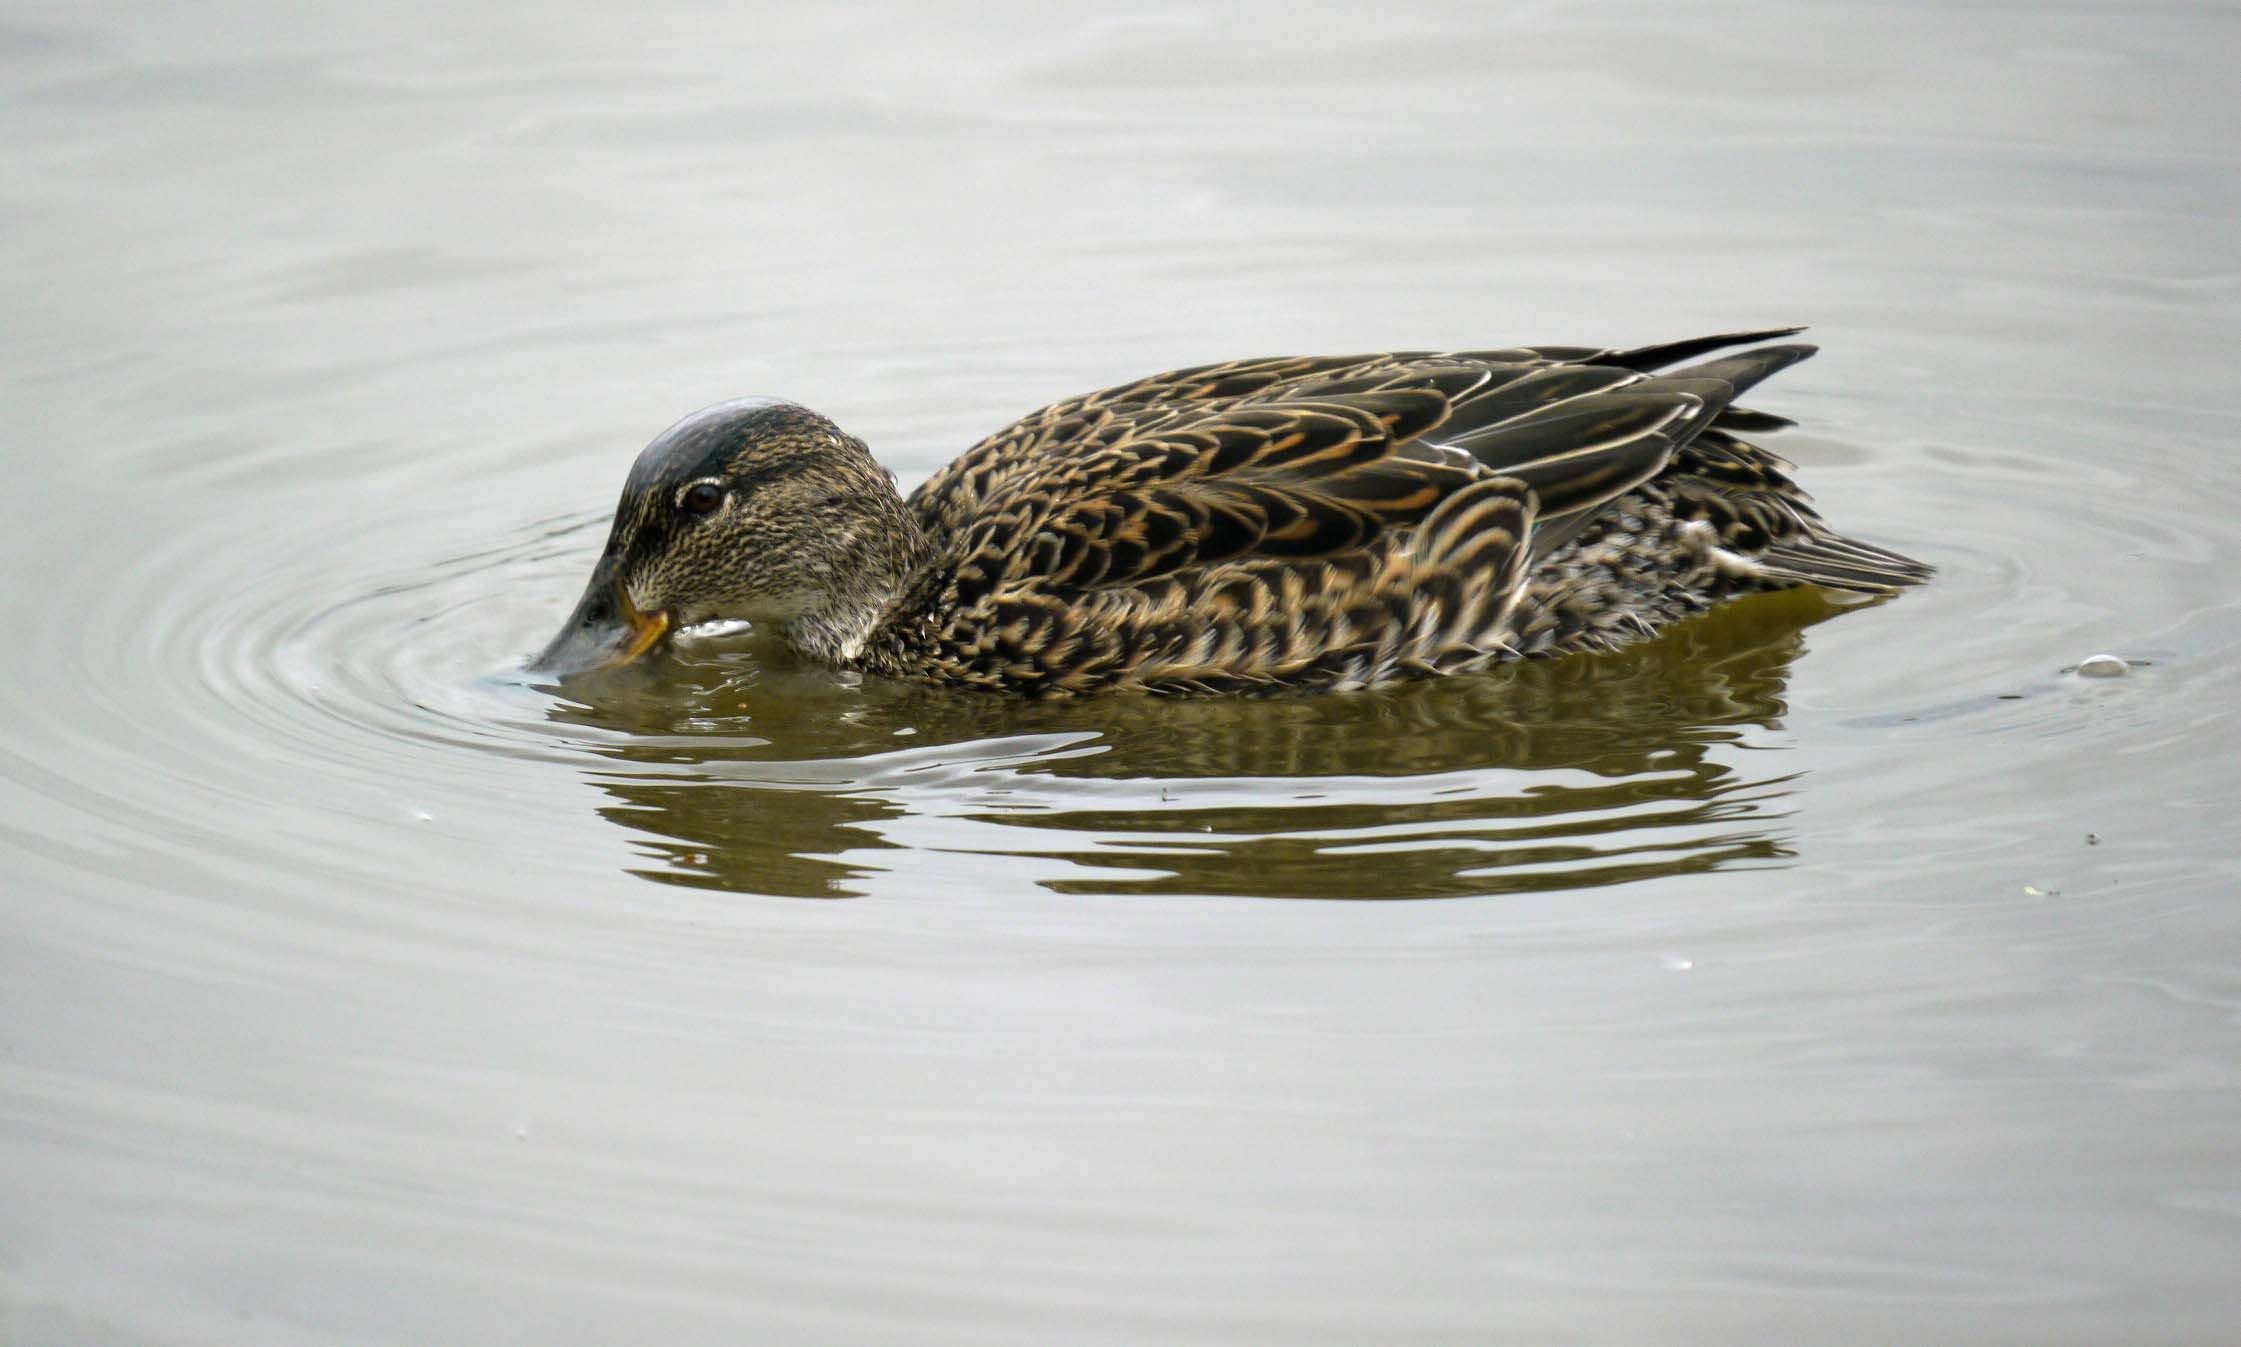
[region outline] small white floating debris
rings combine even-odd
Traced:
[[[2081,677],[2098,678],[2109,678],[2122,677],[2128,673],[2131,666],[2126,660],[2116,655],[2103,653],[2090,656],[2079,663],[2075,670]]]
[[[414,806],[409,809],[409,816],[416,821],[424,823],[433,821],[434,815],[424,808]]]
[[[1692,959],[1669,955],[1661,958],[1661,965],[1666,971],[1679,972],[1686,972],[1692,970],[1694,966]]]

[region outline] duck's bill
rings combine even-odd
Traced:
[[[670,622],[667,612],[641,613],[635,608],[614,573],[614,567],[605,561],[596,569],[584,595],[560,632],[530,666],[530,671],[562,678],[630,664],[658,645],[668,633]]]

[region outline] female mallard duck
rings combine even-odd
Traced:
[[[1043,696],[1113,690],[1183,693],[1353,688],[1479,669],[1498,659],[1612,648],[1738,594],[1803,585],[1880,595],[1923,580],[1928,566],[1830,531],[1787,475],[1790,464],[1740,437],[1793,423],[1732,405],[1741,392],[1814,352],[1805,344],[1763,346],[1662,374],[1653,372],[1719,349],[1794,334],[1789,328],[1619,351],[1566,347],[1250,360],[1170,372],[1047,407],[990,436],[904,499],[864,445],[812,410],[773,400],[740,400],[702,410],[665,431],[638,456],[586,594],[537,667],[558,675],[633,661],[678,628],[715,619],[748,619],[816,662],[883,675]]]

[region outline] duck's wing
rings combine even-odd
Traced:
[[[1418,527],[1447,497],[1484,478],[1501,477],[1546,520],[1588,511],[1654,476],[1725,407],[1730,387],[1712,379],[1657,379],[1632,374],[1503,416],[1498,425],[1481,427],[1472,421],[1493,367],[1426,356],[1400,368],[1305,384],[1277,395],[1152,407],[1109,407],[1077,413],[1045,428],[1054,442],[981,495],[979,515],[953,532],[941,557],[963,605],[995,591],[1033,589],[1063,593],[1124,586],[1246,558],[1314,559],[1367,548],[1390,531]]]
[[[1039,409],[987,437],[919,487],[909,499],[925,530],[940,546],[981,515],[992,500],[1034,485],[1050,466],[1084,451],[1084,428],[1108,413],[1121,420],[1241,402],[1287,403],[1312,394],[1321,397],[1409,388],[1429,381],[1448,398],[1440,441],[1486,462],[1531,458],[1537,444],[1564,434],[1560,427],[1542,427],[1543,441],[1515,433],[1505,442],[1489,432],[1575,398],[1641,383],[1655,370],[1712,351],[1796,334],[1793,328],[1724,334],[1641,348],[1531,346],[1448,353],[1419,351],[1236,360],[1169,371],[1079,396]],[[1729,406],[1719,422],[1736,432],[1776,429],[1789,422]]]

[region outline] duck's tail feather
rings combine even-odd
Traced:
[[[1771,545],[1757,559],[1760,573],[1769,580],[1817,585],[1828,589],[1865,594],[1889,594],[1922,582],[1932,575],[1935,568],[1893,551],[1817,530],[1810,534]]]
[[[1798,423],[1787,417],[1746,408],[1730,406],[1712,423],[1718,429],[1741,434],[1759,434],[1776,432],[1794,427]]]
[[[1736,353],[1674,371],[1675,377],[1720,379],[1730,384],[1735,398],[1776,373],[1813,356],[1819,348],[1809,343],[1789,343]],[[1641,372],[1653,372],[1706,353],[1797,334],[1806,329],[1796,327],[1743,333],[1729,333],[1604,354],[1587,363],[1619,367]],[[1720,429],[1742,434],[1772,433],[1796,425],[1792,419],[1730,404],[1723,409],[1713,424]]]
[[[1787,343],[1761,347],[1682,367],[1666,377],[1715,379],[1727,382],[1737,397],[1775,374],[1814,355],[1819,348],[1807,343]]]
[[[1643,372],[1652,372],[1694,357],[1733,347],[1797,335],[1807,329],[1799,327],[1711,335],[1674,342],[1621,350],[1605,351],[1580,363],[1612,366]]]

